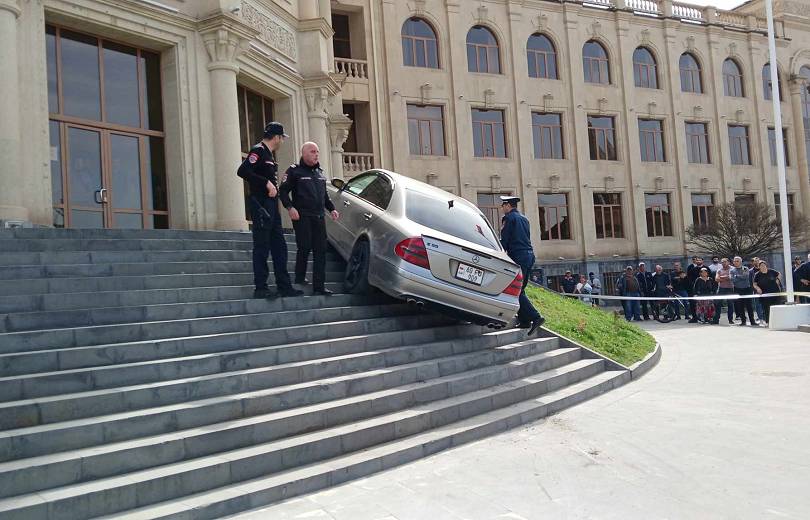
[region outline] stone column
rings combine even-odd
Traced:
[[[790,102],[792,113],[793,131],[793,140],[795,144],[796,154],[796,159],[795,163],[797,168],[802,202],[802,213],[805,215],[810,215],[810,177],[808,174],[808,164],[809,160],[805,143],[805,132],[802,105],[802,92],[806,87],[805,80],[801,78],[789,81]]]
[[[0,93],[0,145],[0,207],[0,220],[17,220],[30,221],[29,209],[19,205],[24,198],[23,183],[20,177],[20,161],[19,150],[21,145],[20,133],[19,91],[17,36],[17,21],[21,13],[17,0],[0,0],[0,72]]]
[[[212,104],[212,130],[216,187],[217,217],[214,228],[222,230],[248,230],[244,214],[244,200],[243,181],[235,175],[241,160],[241,152],[236,79],[239,67],[235,60],[246,49],[248,41],[243,35],[229,28],[219,27],[202,34],[205,46],[210,58],[208,66]]]
[[[348,137],[349,131],[353,121],[345,115],[332,115],[329,119],[329,127],[331,142],[331,160],[332,170],[328,176],[331,178],[344,178],[343,164],[343,146]]]
[[[305,89],[305,97],[308,110],[307,114],[308,130],[306,140],[314,142],[318,145],[321,152],[321,157],[320,161],[323,166],[330,166],[330,143],[328,127],[328,120],[327,103],[329,94],[327,87],[312,87]],[[327,172],[328,177],[334,177],[333,172]]]

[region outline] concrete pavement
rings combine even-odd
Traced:
[[[422,461],[267,508],[238,515],[239,519],[415,520],[562,519],[810,519],[810,335],[797,332],[775,332],[763,328],[689,325],[682,321],[673,324],[643,323],[664,346],[662,362],[642,379],[532,425],[439,454]]]

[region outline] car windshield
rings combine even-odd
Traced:
[[[470,204],[451,197],[444,199],[413,190],[406,190],[406,217],[410,220],[419,224],[470,242],[493,249],[500,250],[499,242],[491,227],[482,214],[475,207]]]

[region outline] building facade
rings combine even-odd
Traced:
[[[267,120],[280,120],[293,137],[280,154],[281,165],[295,161],[297,148],[305,139],[321,143],[322,163],[330,176],[349,177],[371,167],[388,168],[449,190],[477,203],[498,228],[498,195],[520,195],[522,211],[530,218],[538,261],[555,269],[616,270],[629,259],[682,258],[686,253],[684,228],[710,219],[712,205],[748,198],[776,204],[775,136],[763,2],[754,0],[730,12],[663,0],[240,0],[0,0],[0,201],[0,219],[70,227],[164,227],[198,229],[246,229],[242,183],[233,172]],[[797,0],[775,0],[778,64],[790,206],[810,215],[808,155],[810,131],[810,5]]]

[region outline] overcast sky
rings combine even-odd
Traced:
[[[683,0],[687,3],[690,3],[702,5],[712,5],[717,7],[721,9],[730,9],[735,7],[745,2],[742,0]]]

